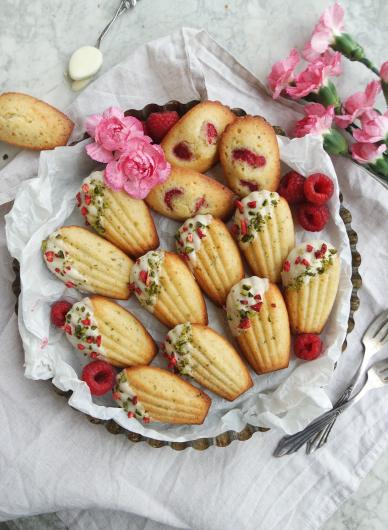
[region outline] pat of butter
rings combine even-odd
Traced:
[[[83,89],[85,87],[92,81],[93,77],[89,77],[81,80],[73,81],[72,80],[71,87],[73,91],[79,91]]]
[[[83,46],[76,50],[72,55],[69,62],[69,76],[75,81],[79,81],[93,76],[100,68],[103,61],[103,57],[101,52],[98,48],[91,46]]]

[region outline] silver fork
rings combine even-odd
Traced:
[[[364,376],[365,369],[374,355],[381,349],[388,340],[388,310],[385,310],[374,319],[364,334],[362,341],[364,348],[364,353],[362,361],[350,384],[336,402],[332,408],[336,408],[348,401],[354,390]],[[307,442],[306,453],[309,454],[320,448],[326,443],[336,420],[336,416],[330,424],[326,426],[323,430],[317,433],[312,439]]]
[[[367,381],[358,394],[348,401],[340,406],[327,412],[321,416],[311,424],[303,431],[295,435],[283,437],[279,443],[275,450],[274,455],[278,457],[294,453],[315,433],[316,433],[328,424],[348,407],[358,402],[369,390],[380,388],[388,383],[388,358],[373,365],[367,372]]]
[[[286,436],[281,439],[274,453],[277,456],[281,456],[295,452],[305,443],[314,438],[319,433],[327,427],[332,426],[341,412],[346,408],[350,396],[357,385],[364,375],[365,367],[373,356],[388,340],[388,310],[384,310],[371,324],[364,335],[363,339],[363,343],[365,347],[365,353],[361,364],[349,387],[345,390],[333,409],[322,415],[312,422],[303,430],[293,435]],[[326,441],[330,431],[327,432]]]

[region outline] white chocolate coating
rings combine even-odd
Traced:
[[[261,278],[253,276],[249,278],[245,278],[233,286],[227,297],[226,305],[228,322],[231,330],[234,336],[240,335],[244,330],[241,323],[260,310],[259,306],[264,298],[264,296],[269,287],[269,280],[266,278]]]

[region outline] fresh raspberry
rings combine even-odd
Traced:
[[[147,131],[146,134],[150,136],[155,143],[160,143],[163,138],[172,127],[179,119],[179,114],[175,111],[165,111],[163,112],[159,112],[151,113],[147,119],[143,128]]]
[[[295,355],[299,358],[306,360],[313,360],[317,358],[321,354],[323,347],[322,341],[318,335],[314,334],[301,334],[296,337],[294,344],[294,349]]]
[[[300,225],[306,230],[312,232],[316,232],[320,231],[324,228],[327,223],[329,219],[329,212],[328,208],[324,205],[319,206],[311,204],[306,202],[299,205],[296,213],[297,219]]]
[[[262,167],[266,164],[266,160],[264,156],[259,155],[250,150],[246,148],[237,148],[239,149],[234,149],[232,155],[234,160],[246,162],[249,165],[254,168]]]
[[[185,142],[181,142],[176,145],[175,145],[173,149],[173,154],[174,152],[175,156],[183,160],[191,160],[193,155],[187,143]]]
[[[304,184],[305,180],[304,177],[295,171],[290,171],[285,174],[281,180],[279,187],[278,192],[289,204],[294,204],[300,202],[304,200]]]
[[[165,193],[164,197],[164,201],[167,206],[170,210],[173,210],[172,201],[175,196],[183,195],[184,191],[178,188],[172,188]]]
[[[304,193],[307,200],[313,204],[318,205],[323,205],[330,199],[333,194],[334,190],[334,186],[333,182],[329,177],[322,173],[316,173],[307,177],[304,183]]]
[[[82,372],[81,379],[87,383],[92,395],[100,396],[106,393],[112,389],[115,383],[116,377],[116,372],[112,366],[108,362],[97,360],[99,361],[94,361],[85,366]]]
[[[51,306],[51,321],[55,326],[59,327],[63,327],[65,324],[65,317],[68,311],[71,309],[72,305],[71,303],[65,300],[60,300],[56,302]]]

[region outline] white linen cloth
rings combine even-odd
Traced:
[[[71,529],[144,527],[143,521],[126,519],[122,513],[96,514],[85,511],[92,508],[115,510],[149,518],[157,523],[146,523],[146,528],[161,528],[160,524],[192,529],[316,529],[355,488],[388,443],[388,418],[384,410],[385,389],[368,396],[339,419],[327,447],[309,457],[301,453],[278,460],[271,456],[280,434],[273,430],[265,434],[257,433],[249,442],[235,442],[225,449],[212,447],[202,454],[191,449],[178,453],[169,448],[153,449],[144,444],[132,445],[122,436],[114,437],[103,428],[88,423],[83,414],[71,409],[62,398],[54,394],[49,383],[31,381],[24,378],[22,368],[23,356],[13,308],[15,301],[10,287],[13,277],[11,262],[6,250],[3,223],[1,227],[0,280],[2,289],[0,335],[1,344],[0,413],[0,518],[5,519],[30,514],[63,510],[60,515]],[[113,104],[126,108],[140,108],[150,101],[163,103],[170,99],[185,101],[197,98],[219,99],[232,106],[241,106],[249,112],[262,111],[269,121],[287,127],[296,114],[292,109],[276,103],[259,91],[259,82],[204,32],[185,30],[142,47],[88,88],[71,107],[70,113],[80,127],[77,116],[89,114]],[[341,359],[333,381],[333,390],[337,391],[347,383],[360,358],[360,338],[371,318],[385,307],[387,279],[382,272],[387,256],[384,220],[387,216],[388,192],[365,172],[345,159],[334,161],[346,204],[350,206],[353,216],[353,226],[359,235],[359,248],[364,260],[360,268],[364,284],[360,293],[361,309],[356,314],[356,328],[348,339],[348,347]],[[22,154],[2,172],[0,191],[3,202],[12,199],[19,180],[34,175],[34,156]],[[87,107],[92,91],[102,96],[100,109]],[[125,92],[116,93],[116,89],[124,84]],[[0,213],[5,213],[10,207],[5,205]],[[11,181],[15,187],[6,190]]]

